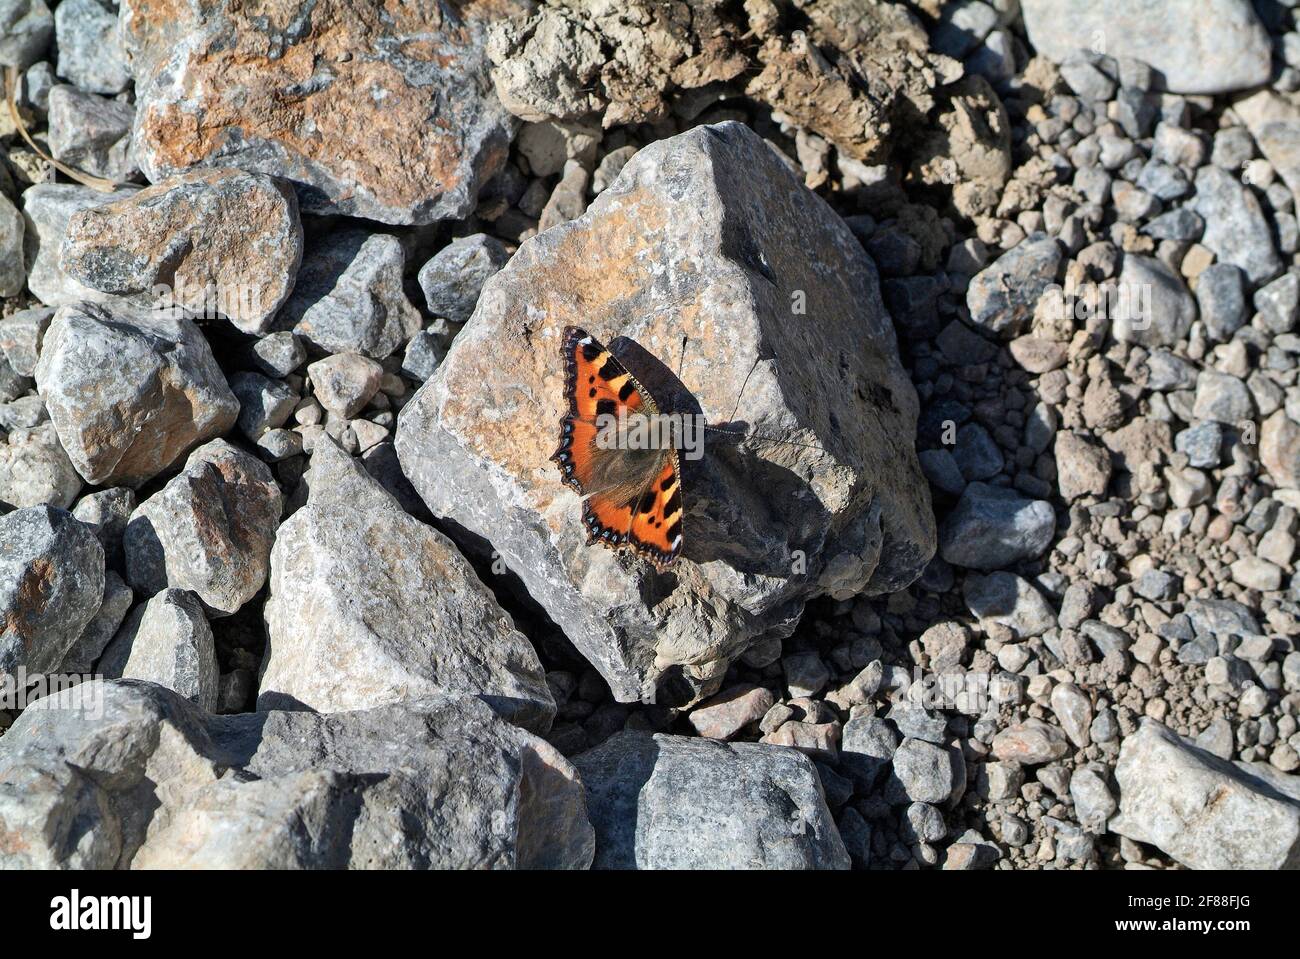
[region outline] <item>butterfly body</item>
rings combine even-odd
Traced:
[[[565,327],[562,341],[567,409],[561,420],[559,447],[551,458],[560,470],[562,481],[584,498],[582,519],[589,543],[600,542],[617,549],[629,549],[662,570],[672,564],[680,554],[682,506],[678,455],[671,443],[646,446],[631,441],[633,430],[626,425],[660,413],[654,399],[606,348],[581,328]]]

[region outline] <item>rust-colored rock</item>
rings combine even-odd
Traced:
[[[529,10],[528,0],[471,0],[455,3],[426,0],[382,4],[357,0],[276,0],[250,5],[230,0],[124,0],[121,16],[122,35],[137,85],[135,143],[142,169],[153,182],[196,166],[234,166],[287,178],[299,184],[304,208],[311,212],[342,212],[397,225],[464,217],[474,206],[479,186],[503,164],[515,122],[498,102],[487,74],[482,39],[488,20]]]
[[[73,214],[62,242],[60,264],[63,272],[93,289],[110,294],[139,297],[154,303],[170,303],[190,313],[212,318],[215,312],[247,332],[263,332],[292,289],[304,246],[296,197],[289,185],[266,176],[230,169],[189,172],[104,206],[88,208]],[[154,295],[157,285],[169,288],[165,296]]]

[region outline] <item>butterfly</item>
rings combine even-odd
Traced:
[[[550,459],[558,466],[563,482],[583,497],[582,520],[590,544],[599,542],[616,549],[629,549],[661,570],[667,569],[679,556],[682,542],[682,498],[678,454],[671,442],[638,449],[634,444],[601,442],[601,430],[606,423],[658,415],[659,409],[652,396],[608,350],[583,329],[568,325],[563,332],[561,351],[565,369],[565,394],[568,410],[561,418],[559,447]]]

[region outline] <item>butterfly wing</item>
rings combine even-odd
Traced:
[[[671,563],[680,551],[680,483],[675,449],[636,451],[602,448],[597,442],[599,417],[658,412],[652,398],[609,351],[581,328],[566,327],[561,350],[565,362],[567,410],[561,421],[559,447],[551,458],[561,471],[563,482],[584,497],[583,522],[591,541],[600,541],[617,548],[627,546],[661,568]]]

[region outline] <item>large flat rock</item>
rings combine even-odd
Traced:
[[[899,360],[892,324],[881,301],[875,267],[841,220],[791,173],[762,140],[739,123],[699,127],[641,150],[583,216],[533,237],[485,286],[474,314],[431,379],[401,413],[396,443],[403,468],[433,513],[486,540],[624,701],[686,702],[716,690],[729,662],[760,638],[790,634],[808,598],[894,591],[917,577],[935,550],[934,517],[914,450],[917,396]],[[682,490],[684,505],[682,558],[664,574],[625,553],[587,545],[579,499],[548,460],[557,445],[565,378],[560,339],[567,324],[580,325],[613,349],[666,410],[702,412],[745,438],[707,433],[702,459],[683,459]]]

